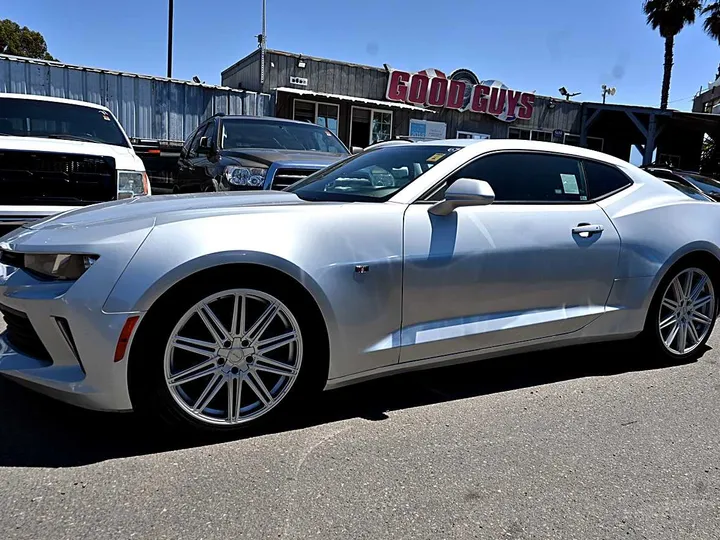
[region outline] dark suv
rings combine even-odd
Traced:
[[[329,129],[313,124],[268,117],[234,116],[217,115],[202,123],[185,142],[180,155],[173,193],[187,192],[272,189],[281,190],[315,172],[349,155],[348,149]]]
[[[654,176],[664,180],[669,183],[683,185],[689,188],[693,188],[700,191],[715,201],[720,201],[720,181],[710,177],[702,175],[698,173],[665,167],[655,166],[649,166],[642,168]]]

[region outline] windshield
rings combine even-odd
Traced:
[[[374,202],[386,201],[403,188],[415,180],[435,165],[460,148],[437,145],[404,144],[396,146],[389,146],[366,151],[320,171],[297,183],[287,190],[306,200]]]
[[[228,119],[222,121],[222,127],[221,148],[229,149],[242,148],[294,150],[303,151],[315,151],[342,154],[348,154],[347,149],[339,139],[329,130],[313,124],[306,124],[286,122],[277,122],[262,120]]]
[[[0,98],[0,136],[21,136],[86,141],[127,147],[128,143],[120,127],[109,113],[102,109],[64,103],[14,98]]]
[[[700,175],[690,174],[684,173],[679,176],[681,176],[692,183],[705,192],[710,193],[720,193],[720,181],[716,180],[712,178]]]

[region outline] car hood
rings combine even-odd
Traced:
[[[50,152],[99,156],[109,156],[118,159],[126,159],[135,157],[134,151],[130,148],[114,145],[90,142],[59,139],[55,139],[32,137],[0,136],[0,152],[7,150]]]
[[[249,160],[268,165],[279,162],[325,166],[332,164],[341,159],[348,157],[348,154],[331,153],[315,151],[304,151],[272,149],[226,149],[221,151],[223,156],[240,160]]]
[[[165,195],[137,198],[98,204],[62,213],[40,221],[29,224],[25,228],[36,230],[66,228],[81,228],[111,223],[137,221],[153,218],[158,222],[164,222],[176,220],[236,213],[258,208],[305,204],[314,204],[303,200],[291,193],[275,191],[243,191],[239,192],[201,193],[182,195]]]

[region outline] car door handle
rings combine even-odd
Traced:
[[[603,225],[583,223],[581,223],[572,229],[572,233],[578,235],[583,238],[587,238],[595,234],[600,234],[604,229]]]

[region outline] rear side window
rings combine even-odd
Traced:
[[[632,183],[628,177],[615,167],[592,161],[584,161],[585,174],[588,190],[589,198],[592,200],[604,197],[628,186]]]
[[[571,202],[587,201],[587,195],[584,184],[579,160],[569,157],[549,154],[533,153],[513,153],[495,154],[481,158],[463,168],[452,176],[447,185],[460,178],[472,178],[487,181],[494,190],[496,202],[534,203]],[[432,198],[438,201],[444,197],[444,191]]]

